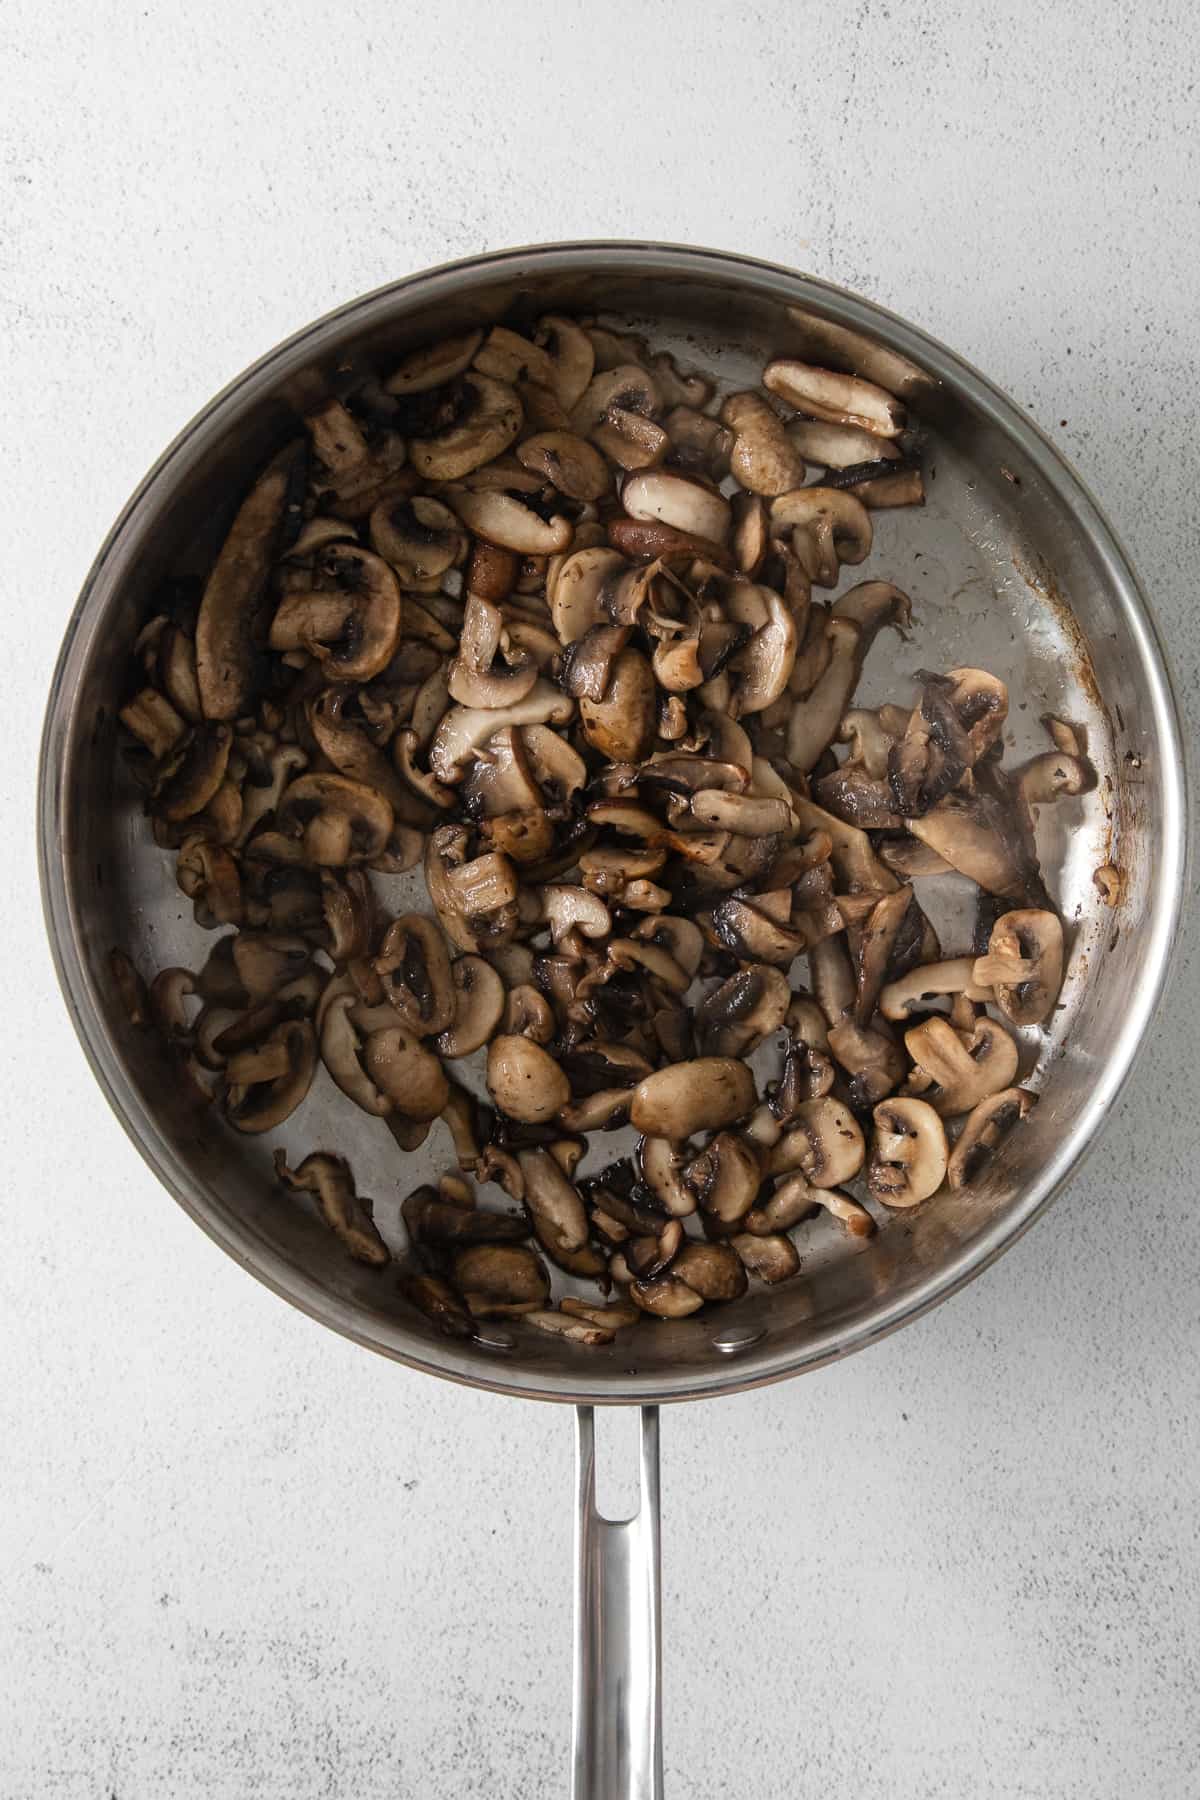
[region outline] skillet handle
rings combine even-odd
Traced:
[[[576,1408],[577,1485],[572,1800],[662,1800],[660,1491],[659,1486],[659,1408],[641,1408],[639,1510],[632,1518],[613,1522],[599,1514],[596,1501],[594,1412],[590,1405]]]

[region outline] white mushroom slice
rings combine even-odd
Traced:
[[[414,350],[406,355],[384,384],[386,392],[399,395],[427,392],[442,386],[464,372],[470,365],[483,339],[483,330],[477,329]]]
[[[722,545],[728,538],[731,522],[730,504],[715,490],[686,476],[663,470],[637,472],[627,477],[621,488],[622,503],[629,517],[640,520],[658,520],[675,528]]]
[[[481,672],[475,670],[462,658],[455,658],[450,664],[447,683],[450,698],[466,708],[508,713],[525,699],[539,679],[538,665],[532,661],[516,663],[511,667],[500,664]]]
[[[863,379],[789,359],[779,359],[769,363],[763,371],[763,384],[790,405],[814,418],[838,424],[852,425],[886,438],[896,437],[905,426],[905,410],[902,404],[884,389]]]
[[[843,489],[812,486],[793,490],[773,500],[770,515],[772,532],[789,534],[793,548],[809,578],[823,587],[836,586],[840,563],[859,564],[868,556],[874,538],[870,515],[861,502]]]
[[[581,756],[564,738],[548,726],[526,724],[521,730],[521,740],[534,778],[547,806],[561,810],[569,807],[574,795],[582,789],[587,779],[587,768]]]
[[[949,1159],[947,1177],[952,1190],[960,1192],[978,1179],[1003,1138],[1036,1104],[1037,1096],[1026,1088],[1008,1088],[980,1102],[972,1111],[965,1122]]]
[[[812,418],[796,418],[786,426],[786,435],[799,453],[810,461],[828,469],[841,470],[878,462],[900,460],[900,450],[887,438],[857,426],[834,423]]]
[[[838,742],[850,745],[849,761],[861,767],[864,773],[873,780],[886,780],[889,752],[898,735],[887,730],[881,718],[882,709],[850,708],[843,714],[836,736]]]
[[[511,1118],[525,1123],[540,1124],[553,1119],[570,1100],[569,1084],[559,1065],[540,1045],[525,1037],[503,1035],[493,1039],[489,1045],[486,1076],[488,1091],[499,1110]]]
[[[879,1009],[888,1020],[902,1020],[917,1012],[928,1010],[933,1001],[956,994],[963,994],[972,1001],[987,1002],[993,998],[991,987],[975,980],[976,960],[968,956],[920,966],[882,988],[879,995]]]
[[[629,567],[626,560],[619,552],[610,548],[595,546],[574,552],[563,561],[552,584],[548,584],[547,598],[555,631],[564,646],[577,641],[595,626],[608,621],[602,602],[604,587]]]
[[[779,1175],[799,1168],[814,1185],[823,1188],[837,1187],[852,1179],[861,1169],[866,1154],[863,1134],[853,1115],[843,1103],[830,1095],[800,1103],[796,1110],[794,1121],[769,1154],[766,1173]]]
[[[825,628],[831,651],[830,661],[806,701],[794,709],[788,724],[787,755],[792,767],[807,775],[833,740],[858,676],[859,627],[848,621],[831,617]]]
[[[457,481],[502,453],[518,435],[522,421],[521,403],[511,387],[483,375],[465,374],[458,385],[462,404],[456,405],[454,421],[434,436],[412,438],[408,449],[413,467],[428,480]]]
[[[922,1093],[941,1116],[951,1116],[972,1110],[984,1098],[1011,1085],[1019,1062],[1016,1042],[1002,1026],[986,1017],[977,1020],[972,1034],[957,1031],[944,1019],[932,1018],[905,1032],[905,1046],[916,1069],[908,1084],[910,1091]]]
[[[518,446],[517,457],[524,467],[541,475],[560,492],[577,501],[586,502],[598,500],[610,490],[612,480],[607,464],[595,447],[584,439],[569,431],[547,431],[527,438]]]
[[[583,887],[564,884],[548,884],[540,889],[540,915],[550,926],[555,947],[577,958],[583,954],[580,938],[603,939],[612,931],[612,920],[608,908],[601,899]]]
[[[932,1106],[918,1099],[896,1098],[879,1103],[873,1111],[875,1129],[872,1158],[866,1178],[873,1197],[892,1208],[909,1208],[932,1196],[941,1185],[947,1172],[948,1150],[943,1122]]]
[[[654,468],[663,462],[670,448],[670,441],[663,428],[640,412],[612,406],[603,421],[592,429],[591,438],[600,450],[621,468],[631,471]]]
[[[634,1090],[630,1108],[630,1121],[639,1132],[678,1141],[703,1128],[717,1130],[751,1111],[756,1099],[752,1072],[743,1064],[727,1058],[700,1058],[674,1064],[645,1078]]]
[[[768,402],[757,392],[740,392],[729,396],[722,405],[720,418],[735,434],[730,460],[730,472],[745,490],[772,498],[804,483],[806,471],[803,456],[788,436],[780,419]]]
[[[449,506],[472,532],[492,543],[525,555],[545,555],[564,552],[571,543],[573,529],[569,520],[556,514],[547,521],[513,494],[497,491],[473,492],[465,487],[449,486],[442,490]]]
[[[431,767],[439,780],[453,784],[461,779],[469,761],[482,745],[503,727],[565,723],[573,716],[576,704],[557,687],[539,677],[524,699],[501,711],[455,706],[444,716],[430,744],[429,759]]]
[[[1042,1024],[1055,1004],[1061,984],[1063,967],[1063,930],[1058,915],[1044,909],[1019,909],[1003,914],[997,921],[990,936],[988,953],[975,961],[973,972],[975,983],[994,988],[996,1003],[1010,1021],[1019,1026]]]
[[[550,383],[560,404],[568,413],[578,404],[592,378],[595,366],[595,352],[587,333],[574,321],[558,315],[546,315],[538,321],[534,341],[544,350],[551,367]]]

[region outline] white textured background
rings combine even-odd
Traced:
[[[558,236],[664,236],[757,253],[826,274],[900,310],[979,363],[1052,430],[1109,505],[1153,596],[1192,720],[1197,718],[1197,386],[1200,333],[1199,28],[1189,4],[714,4],[416,3],[129,5],[8,0],[0,17],[0,364],[3,688],[0,1281],[0,1795],[5,1800],[475,1796],[504,1800],[565,1793],[569,1692],[570,1421],[564,1413],[442,1388],[328,1336],[239,1273],[160,1192],[102,1105],[68,1029],[43,949],[32,853],[32,771],[45,687],[73,597],[109,521],[165,441],[243,365],[322,310],[415,267],[489,247]],[[1099,1151],[1049,1218],[967,1294],[884,1346],[802,1383],[665,1417],[666,1763],[673,1797],[850,1800],[1191,1800],[1197,1789],[1200,1216],[1197,961],[1189,946],[1150,1050]]]

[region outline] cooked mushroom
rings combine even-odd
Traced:
[[[392,833],[394,817],[391,805],[377,790],[334,774],[305,774],[292,781],[280,800],[276,815],[280,849],[292,843],[299,859],[319,866],[338,867],[370,861],[384,850]],[[258,854],[274,854],[274,840],[263,834],[250,847]]]
[[[613,661],[606,693],[602,699],[582,698],[579,703],[582,729],[588,743],[612,761],[638,763],[650,750],[654,742],[657,712],[655,678],[650,664],[640,651],[626,647]]]
[[[782,359],[768,363],[763,372],[763,382],[769,391],[812,418],[837,424],[850,425],[889,439],[898,435],[905,425],[905,409],[892,395],[869,381],[792,360]]]
[[[862,1167],[865,1151],[862,1131],[847,1107],[831,1095],[805,1102],[796,1109],[793,1123],[769,1154],[766,1166],[767,1174],[784,1174],[799,1168],[814,1185],[826,1189],[837,1187],[852,1179]]]
[[[468,373],[456,378],[441,390],[442,404],[423,410],[431,429],[410,439],[409,454],[415,470],[426,479],[455,482],[506,450],[521,429],[522,407],[512,387],[482,374]]]
[[[481,1048],[500,1026],[506,1003],[504,984],[499,975],[482,957],[468,954],[453,962],[451,973],[454,995],[454,1010],[451,1022],[436,1039],[439,1055],[453,1059],[469,1055]]]
[[[307,1019],[286,1020],[274,1028],[256,1050],[227,1065],[226,1116],[238,1130],[255,1135],[277,1127],[294,1112],[309,1091],[316,1063],[316,1043],[313,1027]]]
[[[408,353],[384,384],[386,392],[397,395],[421,393],[442,387],[468,369],[483,339],[483,329],[474,329],[463,334],[442,340],[430,346],[422,346]]]
[[[991,986],[975,979],[976,958],[962,957],[918,966],[900,978],[885,985],[879,995],[880,1010],[886,1018],[893,1020],[906,1019],[919,1012],[928,1011],[935,1000],[963,993],[969,1000],[985,1002],[992,999]]]
[[[948,1161],[947,1176],[951,1189],[960,1192],[978,1179],[1003,1138],[1037,1103],[1037,1095],[1024,1088],[1007,1088],[979,1102],[965,1121]]]
[[[558,1063],[537,1043],[525,1037],[503,1035],[493,1039],[489,1045],[487,1063],[488,1091],[499,1110],[511,1118],[533,1124],[544,1123],[555,1117],[570,1099],[570,1086]]]
[[[297,462],[296,449],[290,446],[269,464],[240,507],[206,584],[196,623],[196,672],[204,718],[231,721],[250,710],[255,682],[258,614],[272,558],[280,535]]]
[[[977,781],[974,793],[954,792],[948,794],[923,815],[905,820],[909,830],[961,874],[967,875],[988,892],[1023,906],[1042,907],[1048,900],[1034,851],[1011,807],[1004,804],[996,794],[982,790]]]
[[[748,1272],[770,1286],[796,1275],[800,1268],[800,1258],[790,1238],[781,1234],[757,1236],[750,1233],[739,1233],[730,1240],[731,1247],[737,1254]]]
[[[388,562],[405,585],[417,586],[436,581],[462,560],[466,552],[467,540],[454,514],[440,501],[423,495],[411,495],[382,501],[371,513],[369,529],[373,549]]]
[[[277,1179],[290,1188],[315,1194],[321,1216],[356,1260],[378,1267],[390,1262],[390,1253],[373,1220],[371,1202],[358,1196],[348,1164],[339,1156],[321,1152],[310,1154],[293,1171],[287,1164],[286,1151],[275,1150],[274,1160]]]
[[[902,453],[891,440],[858,426],[830,422],[816,418],[797,417],[786,426],[786,435],[801,456],[827,469],[844,470],[885,461],[899,461]]]
[[[461,779],[472,756],[498,731],[507,726],[539,725],[549,722],[564,724],[574,713],[574,702],[546,680],[536,679],[528,694],[519,701],[495,710],[455,706],[446,713],[435,733],[429,749],[429,764],[440,781],[453,784]]]
[[[388,927],[373,966],[382,981],[384,994],[404,1028],[417,1037],[434,1036],[446,1030],[455,1015],[455,995],[449,958],[443,937],[434,922],[417,914],[404,914]]]
[[[1018,1053],[1015,1041],[999,1024],[987,1018],[978,1019],[971,1034],[956,1031],[946,1020],[934,1017],[905,1032],[905,1045],[915,1068],[909,1083],[910,1091],[925,1093],[936,1112],[947,1117],[972,1110],[982,1099],[1010,1085],[1017,1071]]]
[[[588,1238],[588,1220],[582,1198],[553,1155],[545,1150],[521,1150],[516,1158],[524,1180],[524,1200],[538,1240],[551,1256],[557,1258],[583,1248]]]
[[[556,513],[547,520],[515,494],[499,491],[473,491],[467,487],[449,486],[442,490],[449,505],[461,521],[474,533],[492,543],[525,555],[551,555],[565,551],[570,545],[573,533],[570,520]]]
[[[416,1037],[399,1028],[390,1028],[372,1033],[366,1040],[363,1057],[365,1071],[379,1090],[391,1100],[393,1110],[409,1120],[422,1121],[437,1117],[446,1106],[450,1089],[438,1058],[425,1048]]]
[[[746,1065],[724,1057],[707,1057],[681,1062],[648,1076],[635,1088],[630,1107],[630,1119],[635,1129],[645,1134],[679,1141],[704,1128],[716,1131],[750,1111],[755,1103],[754,1078]]]
[[[329,679],[368,682],[387,668],[399,644],[402,619],[401,593],[396,575],[383,558],[358,546],[337,543],[320,552],[315,570],[319,586],[286,594],[273,616],[268,639],[271,648],[279,652],[302,651],[319,661]]]
[[[776,535],[786,533],[808,577],[822,587],[836,586],[840,563],[860,564],[870,552],[874,534],[868,512],[852,494],[830,487],[810,486],[797,488],[774,499],[770,511],[771,528]]]
[[[792,998],[787,978],[779,969],[766,964],[751,964],[729,978],[705,997],[696,1008],[695,1017],[698,1045],[707,1056],[744,1057],[783,1025]]]
[[[721,408],[721,420],[735,433],[730,459],[730,471],[743,487],[753,493],[773,497],[798,487],[805,481],[805,461],[790,438],[777,414],[762,396],[752,391],[730,394]]]
[[[456,1253],[453,1260],[454,1283],[474,1318],[513,1317],[533,1312],[542,1307],[550,1292],[549,1278],[538,1257],[527,1246],[502,1244],[467,1245]]]
[[[637,520],[657,520],[693,535],[723,546],[728,537],[731,520],[729,504],[717,491],[700,481],[684,474],[666,470],[637,472],[627,477],[621,488],[621,501],[630,517]]]
[[[993,928],[987,955],[974,961],[973,980],[977,985],[994,990],[996,1003],[1010,1021],[1019,1026],[1042,1024],[1055,1004],[1062,981],[1063,957],[1063,930],[1058,916],[1048,910],[1023,909],[1004,913]]]
[[[874,1198],[893,1208],[910,1208],[935,1193],[946,1176],[948,1155],[944,1126],[934,1107],[918,1099],[896,1098],[875,1106],[873,1114],[875,1129],[872,1157],[866,1180]]]
[[[701,1208],[723,1223],[732,1224],[743,1218],[753,1205],[762,1181],[761,1163],[755,1147],[741,1136],[731,1131],[720,1131],[684,1171],[684,1180],[696,1195]]]

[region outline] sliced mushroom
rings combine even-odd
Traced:
[[[392,660],[400,640],[402,617],[401,593],[396,574],[383,558],[359,546],[338,543],[325,548],[317,559],[316,574],[321,587],[287,593],[273,616],[268,639],[271,648],[279,652],[302,651],[320,661],[328,679],[367,682],[382,672]]]
[[[321,1058],[337,1086],[356,1104],[373,1116],[384,1117],[392,1110],[392,1101],[367,1074],[363,1061],[365,1040],[352,1016],[359,1003],[353,990],[332,995],[318,1016],[318,1026]]]
[[[352,1258],[378,1268],[390,1262],[390,1253],[373,1220],[371,1202],[357,1195],[349,1166],[342,1157],[320,1152],[309,1154],[294,1171],[288,1167],[285,1151],[275,1150],[274,1160],[277,1179],[290,1188],[315,1194],[321,1216],[342,1242]]]
[[[411,1120],[422,1121],[438,1117],[446,1106],[450,1092],[446,1076],[437,1057],[425,1048],[417,1038],[400,1028],[391,1028],[372,1033],[366,1040],[362,1061],[366,1072],[377,1088],[391,1100],[394,1111]]]
[[[833,740],[857,679],[859,628],[849,621],[831,618],[825,629],[830,648],[830,661],[804,705],[795,708],[788,726],[787,757],[792,766],[803,773],[809,773]]]
[[[295,446],[283,451],[267,467],[241,505],[206,584],[197,619],[195,645],[197,682],[205,719],[231,721],[250,710],[255,684],[258,616],[270,566],[280,535],[297,463]]]
[[[685,1317],[699,1309],[704,1303],[703,1297],[686,1283],[669,1272],[652,1280],[634,1280],[629,1287],[630,1297],[641,1310],[660,1318],[675,1319]]]
[[[1025,1088],[1007,1088],[979,1102],[967,1118],[948,1161],[947,1176],[951,1190],[961,1191],[979,1179],[999,1144],[1016,1123],[1024,1118],[1037,1102],[1037,1096]]]
[[[247,1062],[235,1069],[231,1058],[225,1104],[226,1117],[237,1129],[247,1134],[258,1134],[276,1128],[296,1110],[308,1092],[316,1065],[316,1042],[313,1027],[307,1019],[285,1020],[273,1029],[255,1054],[257,1059],[253,1065]]]
[[[1004,913],[992,929],[987,955],[974,961],[973,980],[981,988],[994,990],[996,1003],[1011,1022],[1021,1027],[1041,1024],[1051,1012],[1061,986],[1063,966],[1063,930],[1057,914],[1044,909],[1022,909]]]
[[[476,492],[465,487],[451,486],[442,490],[448,503],[459,519],[474,533],[492,543],[523,555],[551,555],[563,552],[570,546],[573,530],[569,519],[555,513],[547,520],[515,494],[492,490]]]
[[[769,362],[763,372],[763,382],[767,389],[812,418],[837,424],[850,425],[888,439],[898,436],[905,423],[905,412],[901,403],[885,390],[861,378],[787,359]]]
[[[820,586],[833,587],[837,583],[840,563],[859,564],[869,555],[874,534],[868,512],[852,494],[831,487],[809,486],[794,489],[774,499],[769,513],[773,534],[787,534],[809,578]]]
[[[1048,901],[1035,854],[1012,810],[993,793],[982,791],[977,782],[974,793],[950,792],[924,815],[906,819],[908,830],[959,872],[974,880],[989,893],[1023,906],[1042,907]]]
[[[473,756],[498,731],[505,727],[565,723],[574,713],[576,703],[547,681],[536,679],[528,695],[513,704],[497,710],[454,706],[443,718],[430,744],[429,759],[431,768],[440,781],[453,784],[460,780]]]
[[[1018,1066],[1017,1044],[1005,1029],[987,1017],[978,1019],[971,1034],[958,1032],[943,1018],[931,1018],[905,1032],[905,1045],[915,1068],[909,1082],[910,1091],[923,1093],[940,1116],[950,1116],[971,1111],[982,1099],[1011,1085]]]
[[[679,1141],[701,1129],[718,1130],[751,1111],[755,1102],[754,1079],[747,1066],[730,1058],[710,1057],[681,1062],[646,1077],[633,1092],[629,1117],[635,1129],[644,1134]]]
[[[739,1298],[747,1289],[747,1280],[745,1268],[735,1250],[725,1243],[688,1241],[670,1264],[672,1277],[683,1282],[706,1301],[729,1301]]]
[[[517,1159],[524,1181],[524,1200],[539,1241],[549,1254],[556,1258],[583,1248],[588,1238],[588,1220],[582,1198],[553,1155],[545,1150],[520,1150]]]
[[[451,973],[454,992],[454,1011],[452,1021],[439,1035],[436,1046],[440,1055],[454,1059],[469,1055],[483,1047],[498,1029],[504,1014],[506,999],[504,985],[499,975],[482,957],[468,954],[453,962]]]
[[[686,475],[667,470],[654,470],[635,473],[627,477],[621,488],[621,499],[627,513],[635,520],[656,520],[680,530],[723,546],[728,538],[731,521],[729,503],[714,489]]]
[[[398,918],[388,927],[373,966],[381,980],[385,997],[398,1016],[398,1024],[417,1037],[435,1036],[447,1029],[455,1015],[455,991],[445,942],[435,923],[419,914],[409,913]]]
[[[539,1310],[549,1296],[550,1284],[545,1268],[532,1250],[521,1245],[487,1244],[466,1246],[455,1254],[453,1262],[454,1282],[472,1316],[476,1318],[513,1317]]]
[[[732,1224],[742,1219],[754,1204],[763,1177],[760,1158],[754,1145],[738,1134],[722,1130],[685,1169],[684,1178],[706,1213],[726,1224]]]
[[[1076,796],[1086,791],[1094,779],[1090,765],[1081,757],[1055,752],[1033,758],[1017,773],[1016,782],[1018,793],[1026,807],[1052,802],[1064,795]]]
[[[787,979],[779,969],[765,964],[752,964],[729,978],[704,998],[696,1008],[695,1019],[699,1047],[706,1055],[744,1057],[783,1025],[792,997]]]
[[[734,432],[734,442],[730,457],[730,471],[743,488],[753,493],[773,497],[797,488],[805,481],[805,462],[772,406],[757,393],[750,391],[731,394],[722,405],[720,418]]]
[[[538,321],[534,340],[543,351],[550,366],[550,383],[562,407],[569,412],[578,404],[591,381],[595,365],[595,352],[587,333],[574,321],[558,315],[546,315]]]
[[[814,1186],[826,1189],[837,1187],[852,1179],[861,1169],[865,1155],[864,1135],[852,1114],[842,1102],[830,1095],[803,1103],[796,1110],[793,1124],[770,1152],[766,1164],[766,1174],[785,1174],[799,1168]]]
[[[875,1130],[872,1157],[866,1178],[873,1197],[892,1208],[907,1208],[918,1204],[938,1190],[947,1174],[948,1152],[944,1126],[933,1106],[919,1099],[895,1098],[875,1106],[873,1114]]]
[[[461,562],[466,552],[467,540],[454,514],[441,502],[428,496],[412,495],[383,501],[371,512],[369,530],[372,547],[396,572],[401,582],[410,586],[439,580],[447,571]]]
[[[586,502],[599,500],[611,487],[611,477],[607,464],[595,447],[584,439],[569,431],[546,431],[525,439],[516,452],[523,467],[540,474],[560,492],[577,501]]]
[[[507,1117],[531,1124],[545,1123],[554,1118],[570,1099],[569,1083],[558,1064],[539,1044],[527,1038],[502,1034],[490,1042],[487,1061],[487,1086],[493,1102]]]
[[[786,435],[801,456],[828,469],[847,470],[880,462],[900,460],[901,452],[891,440],[859,426],[835,423],[815,418],[794,418],[786,428]]]
[[[600,700],[582,698],[579,703],[582,729],[589,744],[612,760],[619,762],[639,762],[650,750],[655,738],[657,711],[656,683],[650,663],[639,651],[627,647],[614,659],[606,694]]]
[[[468,373],[456,378],[443,391],[443,403],[428,413],[431,430],[410,440],[409,453],[413,466],[422,477],[439,481],[456,481],[502,453],[518,435],[522,420],[522,407],[513,388],[482,374]]]
[[[407,354],[384,384],[386,392],[397,395],[424,393],[444,386],[468,369],[483,339],[483,329],[476,329],[442,340],[432,345],[418,348]]]
[[[748,1233],[739,1233],[729,1241],[749,1274],[771,1286],[796,1275],[800,1268],[800,1258],[790,1238],[781,1234],[758,1236]]]
[[[885,985],[879,995],[880,1012],[889,1020],[902,1020],[930,1009],[933,1001],[963,993],[969,1000],[986,1002],[992,999],[991,986],[975,980],[976,959],[968,956],[918,966],[900,978]]]
[[[293,842],[299,859],[318,866],[339,867],[370,861],[382,853],[392,833],[394,818],[390,804],[377,790],[335,774],[305,774],[294,780],[282,795],[276,814],[280,849]],[[255,839],[251,849],[260,854],[270,853],[267,834]]]

